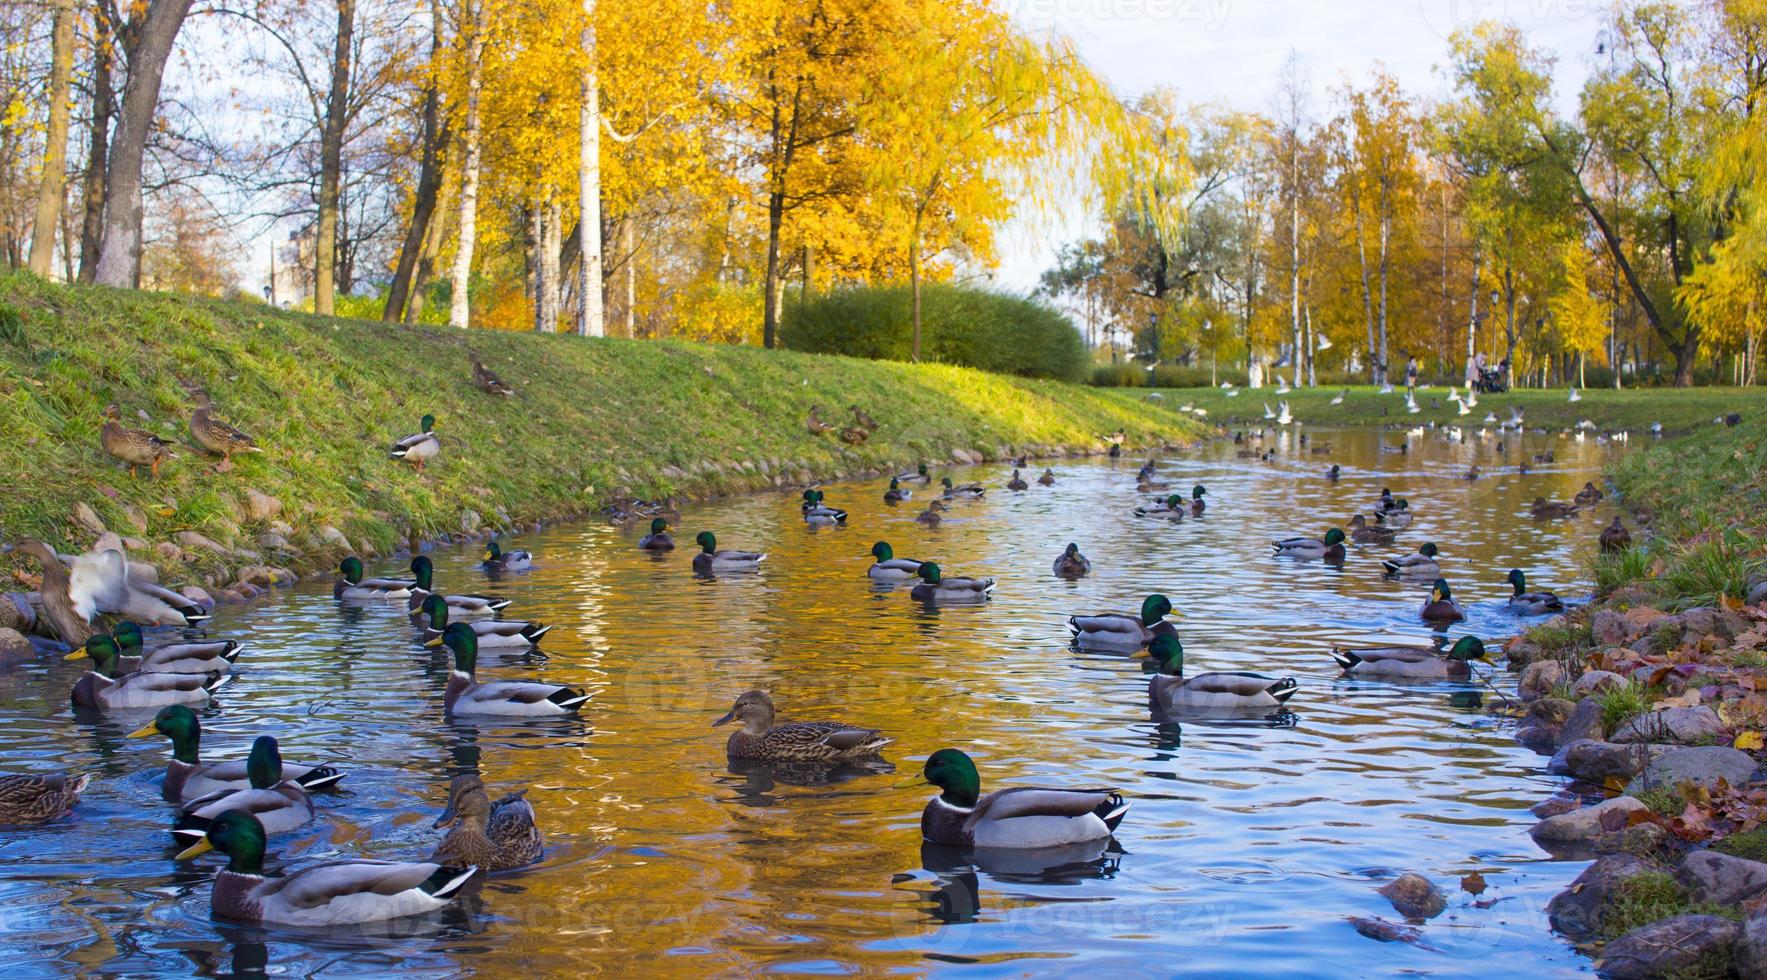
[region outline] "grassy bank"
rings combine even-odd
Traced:
[[[1522,408],[1528,426],[1565,429],[1586,419],[1603,430],[1647,431],[1653,422],[1660,422],[1668,432],[1689,432],[1711,427],[1714,418],[1736,411],[1748,416],[1767,413],[1767,388],[1601,389],[1581,391],[1582,401],[1570,403],[1566,389],[1525,389],[1501,395],[1482,395],[1470,414],[1460,417],[1456,404],[1446,400],[1447,388],[1438,385],[1418,392],[1419,413],[1413,416],[1406,411],[1403,388],[1383,396],[1372,385],[1348,388],[1295,389],[1279,397],[1274,388],[1242,389],[1231,398],[1218,388],[1158,389],[1159,403],[1172,408],[1189,404],[1207,411],[1207,421],[1228,426],[1263,425],[1265,403],[1277,409],[1279,400],[1288,400],[1292,414],[1307,425],[1336,426],[1399,424],[1480,424],[1489,412],[1506,421],[1512,406]],[[1119,397],[1137,401],[1151,393],[1148,389],[1109,389]],[[1343,392],[1343,402],[1335,406],[1329,402]]]
[[[87,545],[93,532],[74,523],[74,509],[83,503],[110,529],[153,546],[191,530],[233,549],[263,550],[267,534],[283,534],[299,552],[273,564],[316,567],[344,546],[321,529],[335,527],[354,545],[384,552],[413,537],[579,514],[620,498],[718,494],[931,462],[950,464],[954,448],[994,457],[1043,448],[1100,446],[1101,435],[1123,428],[1132,446],[1185,441],[1203,430],[1188,417],[1088,388],[1004,377],[965,369],[666,342],[640,342],[401,326],[290,313],[259,305],[45,283],[26,275],[0,274],[0,538],[40,535],[64,548]],[[201,384],[214,395],[217,413],[256,437],[265,452],[242,457],[224,474],[192,448],[164,466],[159,480],[134,479],[100,448],[101,411],[115,401],[129,423],[184,441],[191,403],[181,382]],[[387,456],[393,440],[417,431],[424,413],[436,414],[444,449],[423,476]],[[878,430],[860,447],[807,431],[806,414],[815,405],[836,426],[849,425],[848,405],[858,405],[878,421]],[[518,389],[511,400],[487,394],[470,385],[472,353]],[[239,565],[249,554],[207,555],[186,536],[183,549],[153,548],[164,560]],[[280,500],[280,514],[252,518],[249,490]]]

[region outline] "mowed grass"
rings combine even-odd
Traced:
[[[494,525],[581,514],[617,498],[736,492],[766,484],[766,478],[736,465],[766,461],[770,471],[825,477],[927,463],[948,465],[954,447],[998,455],[1039,447],[1094,445],[1119,428],[1136,447],[1189,441],[1205,427],[1169,408],[1139,404],[1095,389],[953,368],[670,342],[643,342],[402,326],[291,313],[256,304],[47,283],[24,274],[0,274],[0,539],[37,535],[65,548],[88,544],[91,535],[70,525],[73,506],[83,501],[113,529],[154,542],[191,529],[228,545],[247,544],[262,530],[245,519],[248,488],[279,498],[298,545],[327,523],[383,550],[415,537],[460,530],[469,509]],[[221,416],[253,435],[265,449],[222,474],[193,448],[163,467],[159,480],[131,477],[99,447],[102,408],[117,402],[128,423],[183,442],[190,406],[183,382],[207,387]],[[435,414],[444,449],[424,474],[387,456],[394,439],[416,432],[423,414]],[[818,404],[826,421],[850,426],[849,405],[858,405],[879,422],[877,433],[857,448],[807,430],[806,414]],[[487,395],[469,384],[473,352],[519,391],[513,400]]]

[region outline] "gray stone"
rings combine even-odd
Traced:
[[[478,530],[483,524],[483,518],[476,510],[469,508],[462,511],[460,525],[463,531],[470,533]]]
[[[1739,925],[1730,919],[1709,915],[1680,915],[1632,929],[1605,946],[1594,966],[1601,975],[1622,980],[1643,980],[1675,975],[1688,971],[1708,958],[1722,956],[1735,941],[1740,931]]]
[[[1558,745],[1563,746],[1578,740],[1599,740],[1602,736],[1602,706],[1596,699],[1586,698],[1578,703],[1560,727],[1558,735]]]
[[[1408,918],[1425,919],[1439,915],[1446,909],[1446,900],[1440,889],[1427,879],[1414,873],[1406,873],[1379,889],[1379,893],[1390,901],[1396,911]]]
[[[1725,726],[1711,707],[1699,706],[1679,707],[1647,712],[1630,719],[1610,736],[1611,741],[1619,743],[1652,742],[1685,745],[1710,744],[1724,732]]]
[[[1519,637],[1510,641],[1505,648],[1507,668],[1513,672],[1517,672],[1546,655],[1543,647]]]
[[[72,518],[75,523],[94,534],[104,534],[107,528],[92,507],[83,502],[76,502],[73,508]]]
[[[246,515],[250,521],[266,522],[275,518],[281,511],[283,506],[280,500],[274,497],[249,488],[246,492]]]
[[[1530,701],[1546,696],[1568,679],[1564,665],[1556,660],[1540,660],[1529,664],[1522,671],[1518,686],[1518,693],[1523,700]]]
[[[0,663],[10,663],[33,658],[36,650],[23,634],[9,627],[0,627]]]
[[[1749,628],[1749,623],[1735,613],[1710,607],[1701,607],[1684,611],[1674,619],[1683,627],[1684,635],[1689,634],[1696,637],[1714,635],[1727,639],[1732,639]]]
[[[1767,912],[1748,915],[1743,922],[1733,948],[1736,972],[1746,980],[1760,980],[1767,977]]]
[[[1608,830],[1603,825],[1603,817],[1609,814],[1626,815],[1649,808],[1635,798],[1621,796],[1543,819],[1529,831],[1536,841],[1560,843],[1589,842]]]
[[[231,553],[227,547],[198,532],[186,530],[177,532],[173,536],[173,540],[182,547],[192,550],[205,550],[223,557],[228,557]]]
[[[321,525],[314,534],[321,543],[348,550],[351,546],[349,540],[340,530],[330,525]]]
[[[1589,843],[1591,848],[1596,854],[1626,853],[1644,857],[1661,854],[1669,836],[1668,831],[1658,823],[1643,822],[1600,834]]]
[[[1602,646],[1617,646],[1625,643],[1631,632],[1631,625],[1623,614],[1613,609],[1599,609],[1594,614],[1591,621],[1591,630],[1595,642]]]
[[[1664,747],[1645,744],[1624,745],[1589,739],[1569,743],[1560,749],[1549,764],[1549,771],[1570,775],[1589,782],[1600,784],[1611,778],[1630,780],[1640,772],[1653,760],[1668,749]]]
[[[1676,873],[1677,881],[1687,888],[1695,900],[1725,905],[1739,904],[1767,891],[1767,864],[1710,850],[1695,850],[1685,857]]]
[[[1746,752],[1725,746],[1669,747],[1650,762],[1628,786],[1625,793],[1635,796],[1649,789],[1660,787],[1675,788],[1689,782],[1711,789],[1722,779],[1733,787],[1741,787],[1748,782],[1755,770],[1756,763]]]
[[[1584,938],[1601,932],[1604,916],[1618,889],[1625,881],[1638,875],[1661,871],[1659,867],[1641,858],[1628,854],[1612,854],[1600,857],[1581,873],[1569,887],[1552,898],[1547,909],[1552,928],[1574,939]]]
[[[1590,670],[1579,676],[1571,685],[1571,693],[1574,698],[1581,699],[1607,690],[1626,686],[1627,680],[1618,673],[1602,670]]]

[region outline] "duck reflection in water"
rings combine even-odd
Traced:
[[[936,877],[913,887],[927,916],[945,924],[976,922],[982,911],[980,888],[982,875],[1002,885],[1074,886],[1089,881],[1108,880],[1118,875],[1125,852],[1113,837],[1057,847],[1031,850],[1008,848],[962,848],[922,841],[921,866]],[[1036,901],[1034,896],[1016,895],[1016,899]]]
[[[730,781],[737,795],[737,801],[745,806],[770,807],[779,805],[780,800],[775,791],[779,786],[812,787],[833,787],[861,777],[892,774],[896,771],[894,765],[878,757],[827,763],[796,761],[774,761],[728,756],[728,772],[734,776],[741,777],[741,781]]]

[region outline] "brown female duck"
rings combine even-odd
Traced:
[[[742,723],[742,729],[731,734],[726,745],[728,755],[739,758],[808,762],[833,762],[870,756],[892,741],[877,731],[835,722],[797,722],[780,725],[775,723],[775,706],[766,692],[752,690],[740,696],[730,711],[713,723],[715,728],[736,719]]]
[[[479,776],[467,774],[454,777],[450,784],[448,804],[433,826],[455,825],[428,859],[433,862],[455,866],[475,866],[487,872],[513,869],[536,863],[542,855],[543,847],[533,808],[524,798],[526,789],[492,803]]]

